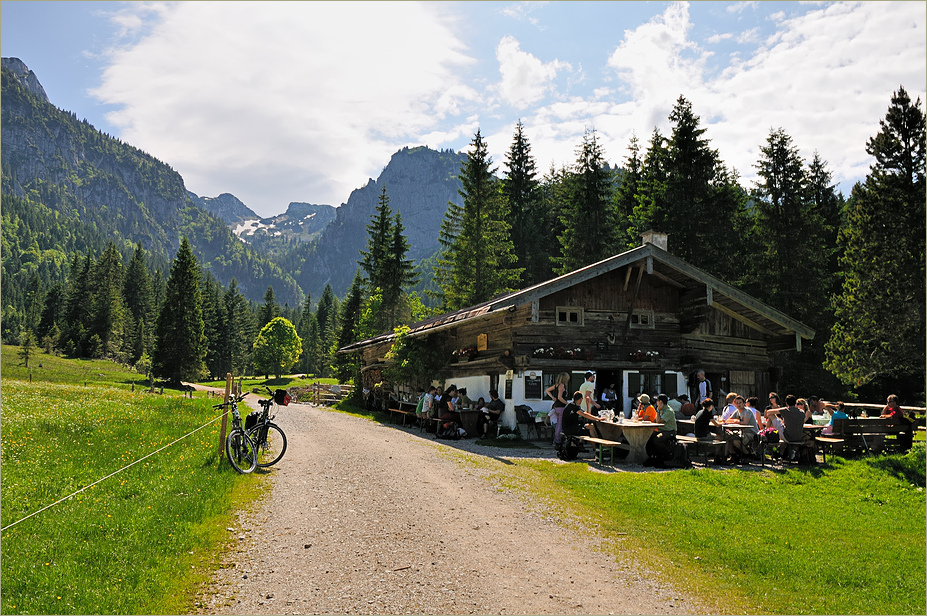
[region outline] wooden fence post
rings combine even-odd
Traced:
[[[224,400],[225,405],[223,408],[223,412],[221,424],[219,447],[220,447],[220,457],[224,450],[226,437],[227,425],[228,404],[230,397],[232,378],[231,373],[227,373],[226,380],[226,384]]]

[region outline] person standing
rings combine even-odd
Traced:
[[[615,389],[615,383],[612,383],[602,391],[601,398],[602,406],[607,409],[615,410],[617,403],[617,393]]]
[[[698,394],[698,398],[697,405],[700,406],[705,399],[713,398],[713,394],[711,382],[706,377],[704,370],[699,370],[697,374],[698,384],[697,382]]]
[[[550,397],[553,401],[552,409],[549,415],[552,423],[554,424],[554,445],[559,444],[562,432],[562,417],[564,408],[568,405],[568,401],[566,396],[567,386],[569,384],[570,376],[568,372],[562,372],[557,375],[555,382],[545,390],[546,395]]]
[[[595,372],[591,371],[587,371],[585,374],[585,382],[580,386],[579,391],[583,396],[582,403],[583,410],[589,414],[593,414],[592,410],[594,406],[596,410],[601,409],[601,405],[595,401]]]

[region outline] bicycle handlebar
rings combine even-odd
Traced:
[[[242,401],[247,396],[249,392],[243,392],[240,396],[234,397],[227,402],[221,403],[213,406],[212,408],[216,408],[216,409],[231,405],[232,404],[236,404]]]

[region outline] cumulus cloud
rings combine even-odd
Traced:
[[[441,115],[459,112],[460,104],[478,99],[477,93],[457,78],[458,70],[472,61],[449,26],[426,5],[414,3],[181,3],[165,6],[147,34],[135,44],[115,51],[95,96],[122,109],[109,117],[125,140],[169,162],[182,173],[190,190],[210,196],[235,188],[236,195],[254,209],[278,211],[290,200],[314,199],[338,205],[367,175],[375,175],[401,142],[418,143],[418,136],[434,130]],[[120,25],[135,24],[125,11],[118,16]]]
[[[502,39],[496,49],[496,57],[498,61],[501,80],[498,87],[504,101],[517,109],[522,109],[542,99],[552,87],[552,83],[559,70],[571,68],[569,64],[555,60],[546,64],[533,55],[520,49],[520,44],[514,37],[508,36]]]

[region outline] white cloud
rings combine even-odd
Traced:
[[[417,136],[437,128],[437,117],[459,112],[461,104],[478,99],[476,92],[458,79],[459,69],[472,61],[452,31],[427,5],[410,3],[192,3],[169,5],[147,35],[131,47],[113,51],[112,60],[95,95],[104,102],[123,106],[109,120],[121,129],[120,137],[170,163],[183,175],[189,189],[208,196],[231,190],[254,210],[279,211],[290,200],[312,199],[337,205],[366,177],[376,174],[401,142],[415,142]],[[132,23],[124,13],[119,23]]]
[[[571,68],[569,64],[555,60],[546,64],[533,55],[521,50],[519,42],[513,37],[507,36],[502,39],[496,49],[496,57],[498,61],[501,78],[498,88],[503,99],[510,105],[518,109],[523,109],[543,98],[552,87],[552,83],[559,70]]]
[[[742,12],[748,8],[756,8],[758,2],[752,1],[744,1],[735,3],[726,7],[726,12],[734,14],[738,14]]]
[[[728,40],[733,38],[733,34],[729,33],[724,33],[720,34],[714,35],[705,40],[710,44],[715,44],[720,42],[724,40]]]

